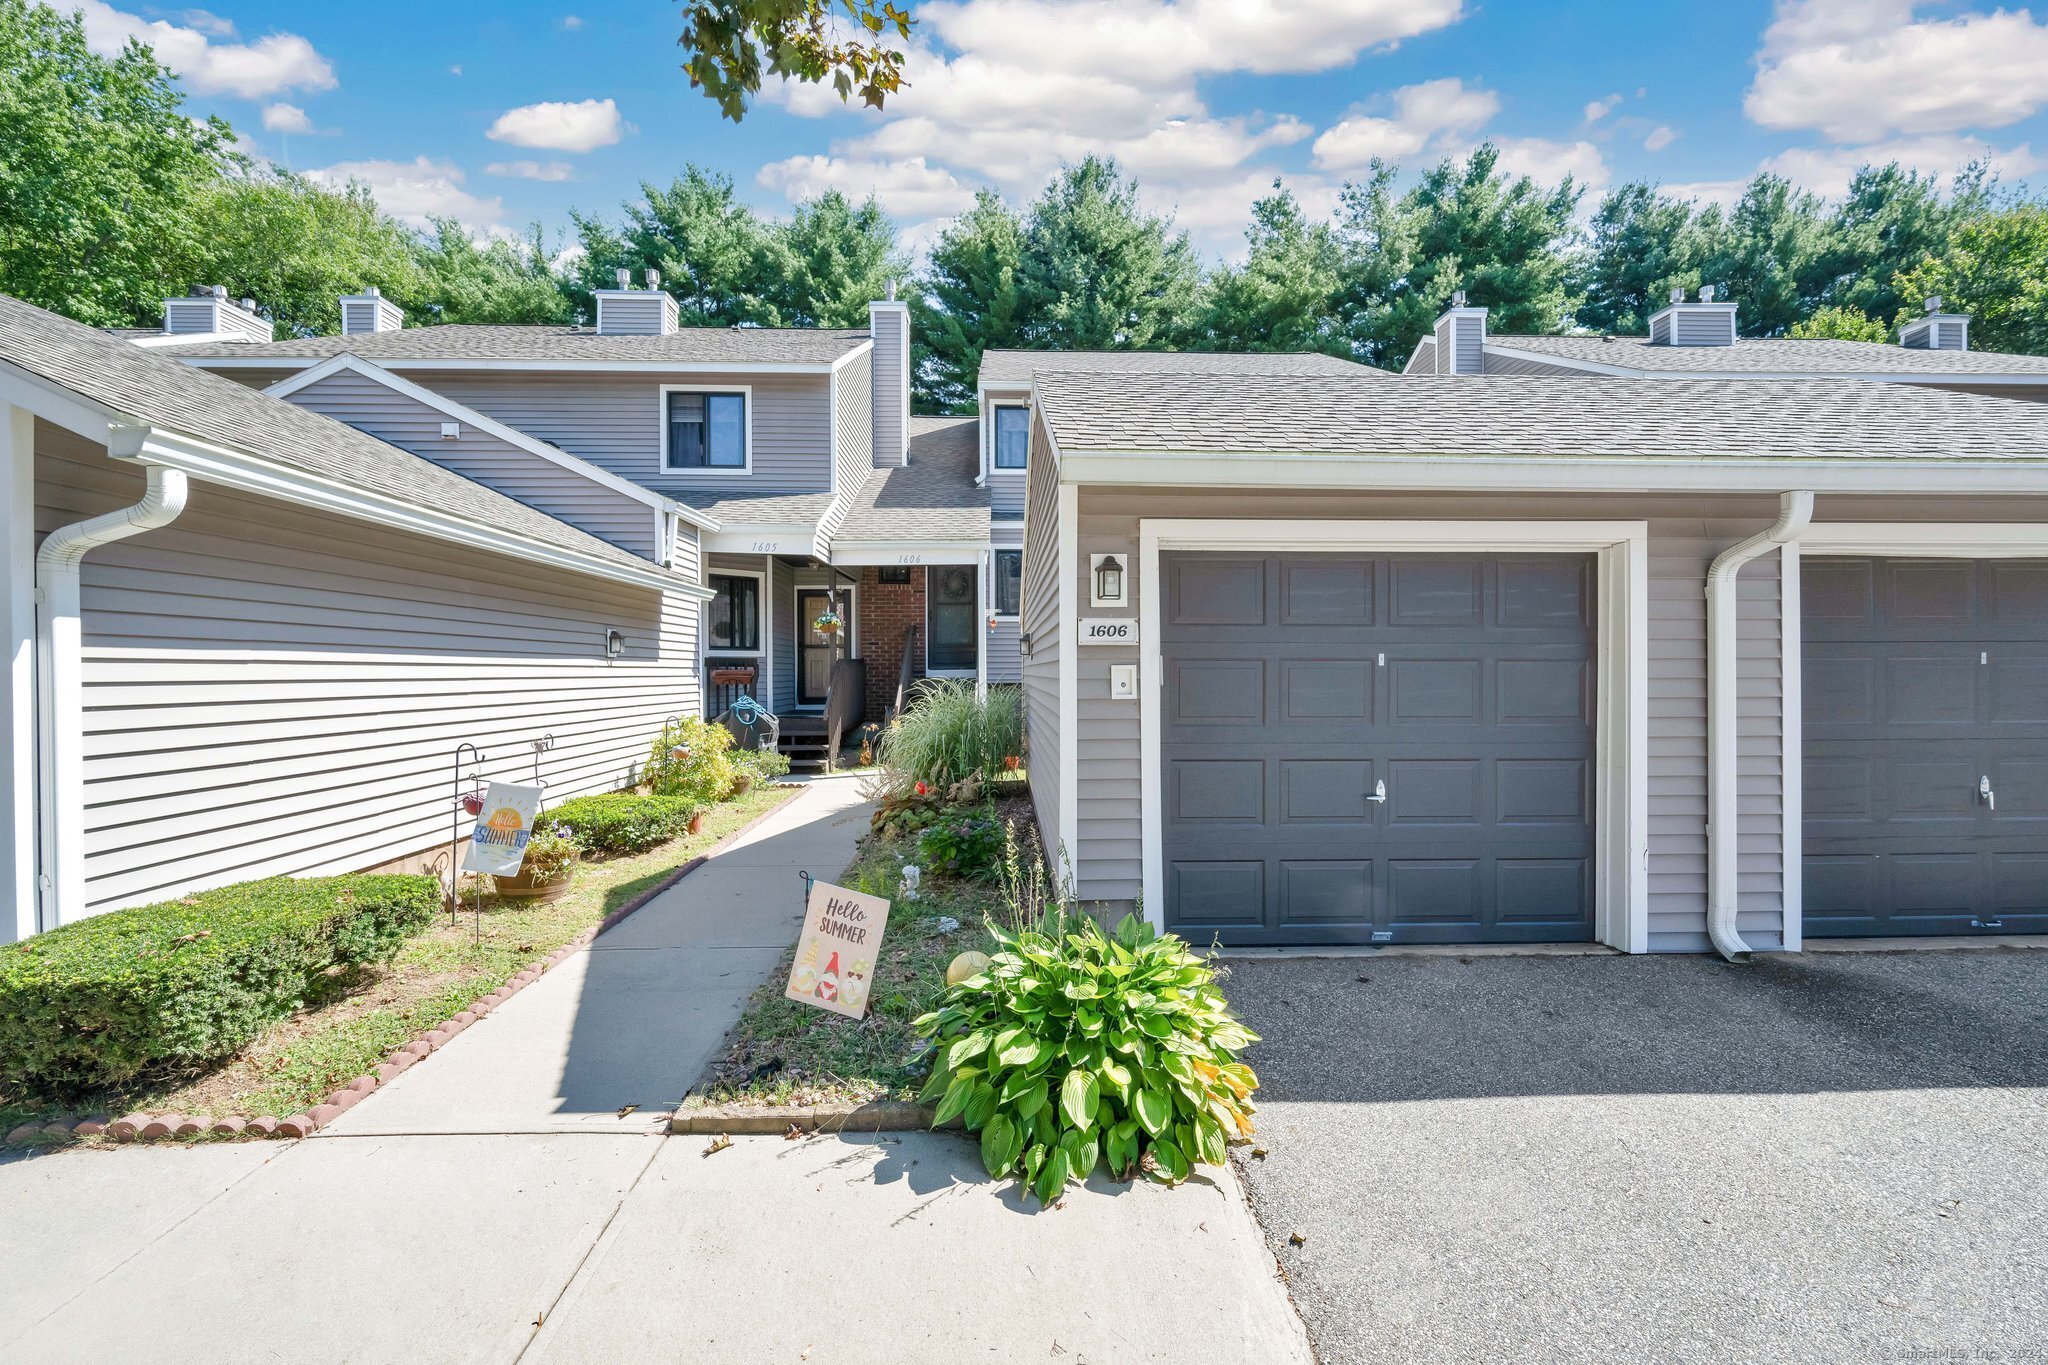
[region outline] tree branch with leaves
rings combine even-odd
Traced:
[[[907,42],[914,20],[891,0],[694,0],[684,6],[685,26],[679,42],[690,54],[683,67],[693,85],[714,101],[725,117],[738,123],[759,91],[764,74],[811,83],[829,81],[844,101],[858,95],[863,104],[878,109],[903,86],[904,53],[888,45],[889,34]]]

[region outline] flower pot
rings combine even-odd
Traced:
[[[676,746],[671,749],[671,758],[679,762],[683,762],[689,759],[691,752],[690,748],[686,746]]]
[[[485,803],[485,794],[480,791],[472,791],[462,795],[460,799],[461,807],[467,815],[474,817],[481,814]]]
[[[691,815],[686,826],[686,832],[691,835],[697,835],[702,833],[705,820],[704,812],[698,810]]]
[[[753,774],[748,773],[742,773],[735,776],[732,793],[735,797],[745,795],[752,787],[754,780]]]
[[[566,869],[551,880],[536,882],[531,869],[524,869],[513,877],[493,876],[495,893],[502,898],[550,902],[561,898],[571,889],[581,857],[579,853]]]

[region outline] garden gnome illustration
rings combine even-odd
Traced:
[[[817,963],[818,945],[814,940],[808,947],[802,959],[797,966],[792,983],[798,991],[811,994],[817,983]]]
[[[873,964],[864,960],[854,960],[848,966],[840,987],[840,1001],[852,1009],[861,1008],[869,986],[869,977]]]
[[[839,990],[839,954],[835,951],[830,955],[816,988],[816,998],[829,1001],[838,999]]]

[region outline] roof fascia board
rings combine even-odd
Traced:
[[[1419,339],[1400,374],[1405,375],[1414,370],[1416,362],[1425,346],[1434,348],[1435,340],[1433,334]],[[1487,351],[1492,347],[1485,347]]]
[[[140,425],[136,419],[87,399],[60,384],[19,368],[10,362],[0,359],[0,401],[26,409],[38,417],[97,444],[108,444],[110,428],[117,425]]]
[[[238,333],[216,331],[203,333],[164,333],[156,335],[128,338],[130,344],[144,348],[221,342],[244,341],[245,337]]]
[[[860,356],[872,352],[874,343],[871,337],[856,345],[830,364],[829,371],[834,374]]]
[[[1914,384],[2048,385],[2048,372],[2005,371],[1984,373],[1923,371],[1897,372],[1828,371],[1751,371],[1729,370],[1687,371],[1611,365],[1548,353],[1524,351],[1487,342],[1485,349],[1487,354],[1618,377],[1682,380],[1730,381],[1735,380],[1849,380]]]
[[[531,436],[471,408],[406,379],[346,351],[307,370],[303,370],[262,390],[268,395],[282,399],[338,373],[352,372],[454,419],[473,426],[491,436],[619,494],[662,511],[671,511],[706,530],[719,530],[720,523],[706,515]]]
[[[810,522],[787,523],[726,523],[720,531],[705,534],[699,542],[703,553],[791,555],[811,557],[818,528]]]
[[[1600,457],[1376,456],[1282,452],[1248,454],[1130,451],[1070,452],[1059,460],[1060,483],[1185,487],[1466,490],[1475,486],[1513,492],[1717,492],[1778,493],[1793,487],[1840,493],[2048,493],[2048,461],[1881,458],[1792,459],[1746,456],[1697,459]]]
[[[919,564],[974,564],[989,546],[987,541],[969,540],[908,540],[836,541],[832,547],[831,564],[849,567],[892,566]]]
[[[779,362],[686,362],[680,361],[411,358],[390,358],[375,362],[388,370],[553,372],[594,372],[682,374],[829,374],[837,363]],[[332,357],[271,355],[266,357],[174,356],[185,363],[203,369],[306,369],[324,362]]]

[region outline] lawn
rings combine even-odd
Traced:
[[[570,893],[546,904],[485,898],[481,919],[465,910],[454,925],[442,915],[432,927],[406,943],[389,965],[347,985],[331,999],[278,1024],[236,1059],[202,1074],[159,1077],[145,1084],[58,1107],[27,1098],[0,1096],[0,1134],[24,1122],[95,1113],[111,1116],[138,1110],[212,1118],[227,1115],[283,1117],[305,1110],[368,1070],[415,1035],[444,1022],[748,823],[796,796],[800,787],[769,785],[707,810],[703,831],[635,855],[584,864]]]
[[[870,833],[840,880],[844,885],[890,899],[893,904],[865,1019],[854,1021],[783,997],[794,953],[794,943],[770,979],[757,989],[698,1089],[710,1103],[780,1105],[915,1098],[931,1068],[925,1043],[910,1025],[943,994],[947,965],[962,951],[992,952],[985,917],[1002,914],[1003,893],[998,882],[924,877],[917,900],[903,899],[902,866],[917,859],[914,838]],[[1029,824],[1027,803],[1015,796],[997,803],[1000,814],[1014,826]],[[958,928],[942,930],[941,918],[958,920]]]

